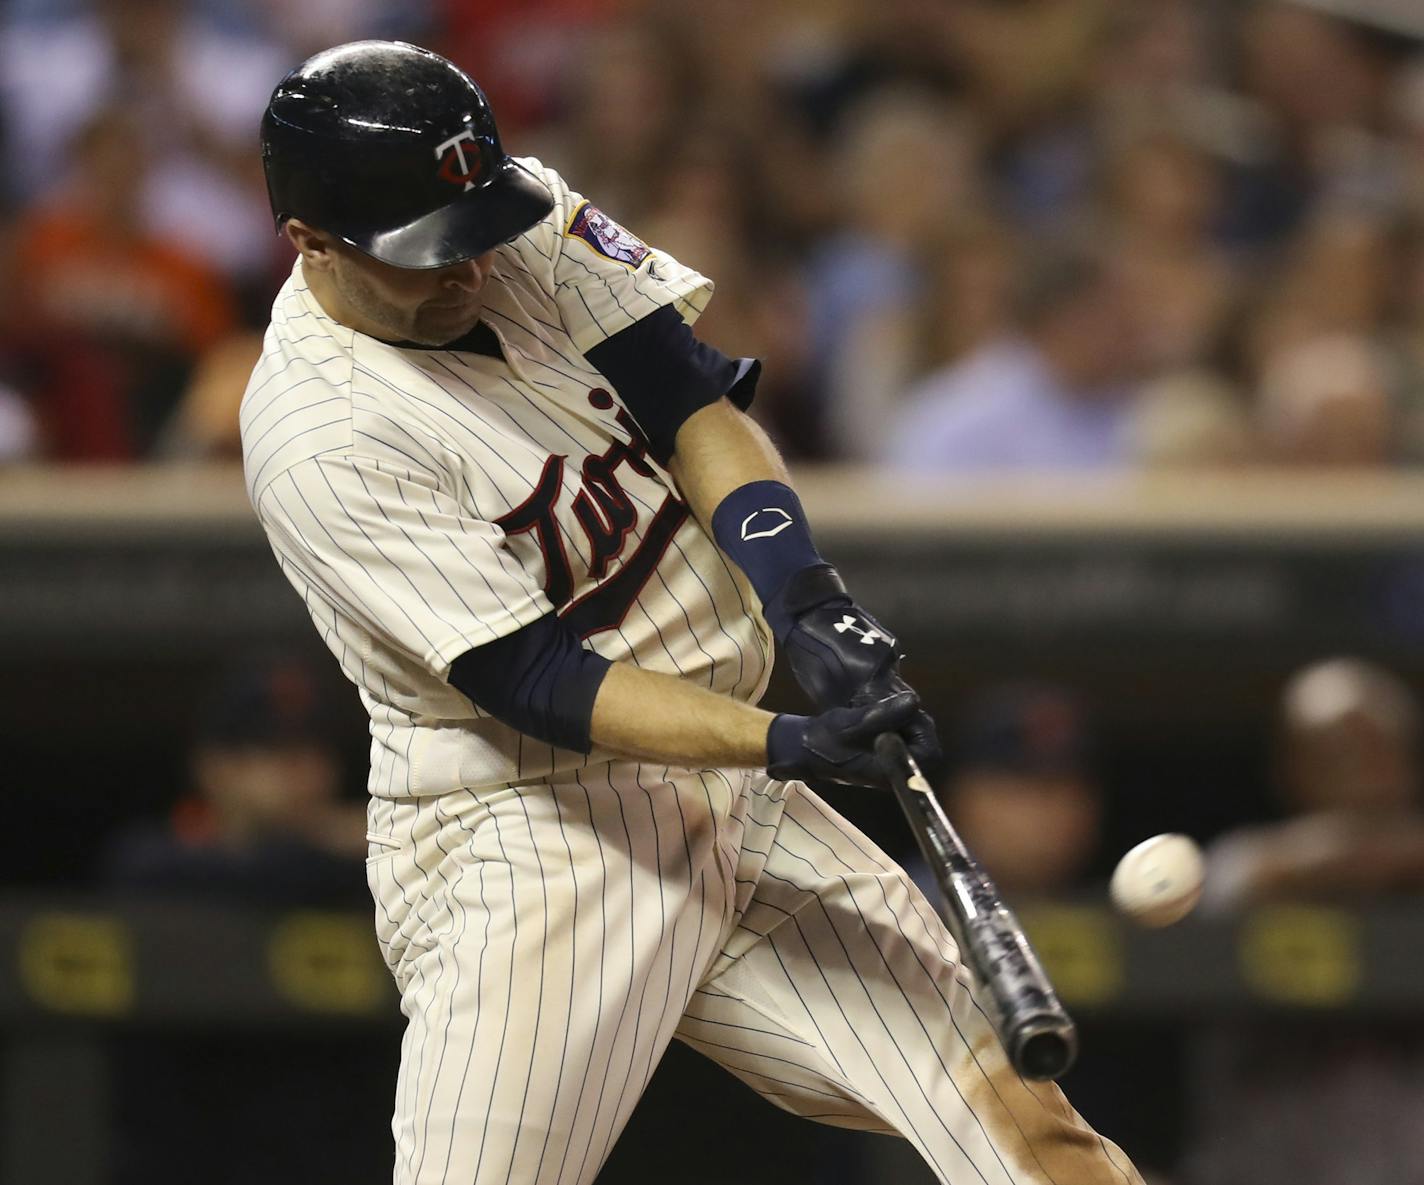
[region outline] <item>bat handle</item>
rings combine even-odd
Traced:
[[[876,757],[882,767],[889,771],[897,771],[908,781],[914,777],[922,776],[910,753],[904,738],[896,732],[888,731],[877,734],[873,746]]]

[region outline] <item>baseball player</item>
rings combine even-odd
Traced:
[[[1140,1181],[1122,1153],[1090,1130],[1053,1086],[1022,1082],[1009,1066],[946,929],[902,872],[799,779],[881,784],[870,746],[880,731],[900,730],[924,763],[938,759],[933,726],[899,676],[893,637],[857,604],[818,553],[778,455],[745,416],[759,368],[698,343],[690,327],[711,296],[711,282],[634,237],[537,161],[506,156],[483,93],[449,61],[409,45],[365,41],[316,54],[277,87],[263,122],[263,152],[275,218],[300,255],[279,297],[240,415],[249,493],[281,566],[369,710],[372,736],[369,876],[380,944],[407,1017],[393,1123],[397,1185],[579,1185],[593,1180],[671,1037],[688,1042],[784,1109],[831,1124],[905,1135],[945,1183],[1084,1185]],[[774,636],[818,710],[773,716],[753,706],[766,685]]]

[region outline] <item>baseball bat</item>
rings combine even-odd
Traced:
[[[1076,1026],[1066,1012],[1014,914],[1002,901],[999,891],[962,842],[900,735],[885,732],[876,738],[875,751],[892,784],[894,793],[914,832],[920,848],[942,889],[944,904],[942,912],[963,953],[989,990],[994,1006],[989,1013],[1010,1060],[1022,1077],[1042,1081],[1055,1080],[1069,1069],[1077,1054]]]

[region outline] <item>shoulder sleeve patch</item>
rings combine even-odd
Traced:
[[[590,203],[586,201],[577,208],[565,232],[565,237],[581,239],[602,256],[636,270],[651,253],[651,249],[634,235]]]

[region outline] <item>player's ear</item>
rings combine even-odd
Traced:
[[[330,269],[335,255],[336,241],[332,236],[296,218],[288,218],[283,225],[284,232],[295,248],[301,254],[306,265],[320,269]]]

